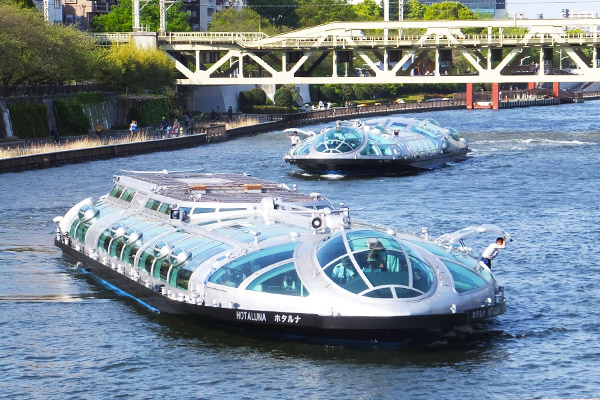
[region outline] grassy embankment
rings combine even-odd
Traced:
[[[133,137],[127,136],[102,139],[90,137],[63,137],[64,142],[59,144],[51,142],[49,143],[45,142],[33,143],[25,145],[15,141],[15,147],[0,147],[0,159],[56,152],[61,151],[91,148],[101,146],[140,142],[151,140],[150,134],[143,131]],[[226,129],[230,129],[243,126],[253,125],[260,122],[255,118],[247,118],[234,121],[231,123],[225,122]]]

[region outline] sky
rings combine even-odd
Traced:
[[[600,0],[506,0],[506,4],[507,12],[512,16],[514,12],[524,12],[526,18],[537,18],[538,14],[542,14],[544,19],[555,18],[562,18],[562,9],[568,9],[572,12],[580,12],[591,11],[595,13],[600,17]]]

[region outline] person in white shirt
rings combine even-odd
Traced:
[[[489,268],[491,269],[492,261],[498,254],[500,249],[504,249],[506,246],[506,240],[502,237],[498,237],[495,242],[491,244],[483,251],[481,261],[483,263]]]
[[[294,135],[290,137],[291,141],[291,143],[292,147],[296,146],[300,141],[300,137],[298,136],[296,131],[294,131],[293,134]]]

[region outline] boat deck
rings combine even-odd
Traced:
[[[128,177],[157,186],[155,192],[178,200],[189,201],[191,195],[200,201],[229,202],[259,202],[268,197],[277,197],[288,202],[313,202],[324,198],[316,197],[291,190],[284,185],[246,175],[224,174],[206,174],[193,172],[191,173],[173,173],[129,174]]]

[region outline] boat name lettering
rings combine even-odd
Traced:
[[[262,322],[266,322],[266,317],[265,313],[256,312],[238,311],[236,313],[236,319],[239,320],[249,321]]]
[[[274,318],[276,323],[298,324],[301,319],[300,315],[282,314],[283,315],[276,314]]]
[[[493,317],[501,314],[499,307],[491,307],[489,308],[476,310],[472,311],[471,318],[478,319],[480,318]]]

